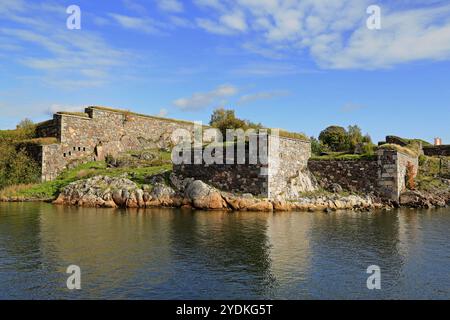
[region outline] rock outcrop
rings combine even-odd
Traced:
[[[250,194],[237,195],[221,191],[199,180],[180,180],[173,176],[169,177],[169,185],[162,176],[155,176],[149,179],[151,185],[144,185],[140,187],[129,179],[122,177],[115,178],[111,177],[99,176],[85,180],[77,181],[65,187],[55,202],[55,204],[91,207],[101,207],[114,208],[118,207],[139,208],[164,207],[174,207],[193,208],[203,210],[258,211],[262,212],[279,211],[327,211],[350,210],[366,210],[384,207],[369,197],[362,197],[353,195],[344,197],[337,195],[332,195],[300,198],[296,201],[273,200],[257,198]]]
[[[416,191],[408,191],[401,194],[400,199],[400,205],[402,206],[414,208],[428,208],[445,207],[450,205],[450,193],[437,193],[439,192],[433,194],[424,192]]]

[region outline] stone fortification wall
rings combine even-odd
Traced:
[[[308,164],[309,168],[323,188],[328,189],[332,189],[332,184],[339,184],[344,189],[352,192],[361,193],[375,193],[378,188],[378,164],[377,160],[310,160]]]
[[[51,145],[42,146],[42,179],[46,181],[54,179],[65,168],[87,161],[102,160],[109,154],[114,155],[124,151],[157,148],[169,148],[171,144],[171,136],[175,129],[193,130],[193,123],[141,115],[129,112],[96,107],[90,107],[85,110],[85,114],[79,114],[59,113],[54,115],[54,119],[40,125],[37,130],[38,136],[43,137],[58,137],[59,143]]]

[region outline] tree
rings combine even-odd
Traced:
[[[311,144],[311,148],[312,154],[316,156],[320,156],[325,150],[326,149],[322,143],[317,139],[314,137],[310,137]]]
[[[263,128],[261,124],[254,123],[247,120],[240,119],[235,116],[235,110],[227,110],[223,108],[220,108],[215,110],[211,116],[210,125],[211,126],[220,130],[223,136],[226,137],[226,129],[241,129],[246,130],[250,128],[257,129]]]
[[[335,126],[331,126],[320,132],[319,139],[322,144],[328,147],[331,151],[340,152],[348,151],[349,148],[347,131],[343,127]]]
[[[18,137],[16,138],[21,139],[30,139],[35,137],[36,125],[30,119],[26,118],[19,122],[16,127],[16,130]]]

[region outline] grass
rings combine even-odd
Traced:
[[[384,144],[380,146],[377,148],[383,149],[396,151],[401,152],[413,157],[418,157],[418,151],[412,149],[407,147],[403,147],[399,145],[395,144]]]
[[[171,170],[173,165],[169,164],[142,168],[107,168],[106,163],[104,162],[90,162],[81,165],[75,168],[66,170],[55,180],[32,185],[18,185],[8,187],[0,191],[0,199],[2,196],[8,198],[13,197],[31,199],[42,199],[46,200],[56,198],[62,188],[73,182],[81,179],[85,179],[99,175],[113,177],[117,177],[127,173],[130,179],[139,186],[145,184],[147,177],[153,175]]]
[[[22,140],[18,142],[18,144],[25,145],[49,145],[58,143],[58,139],[54,137],[46,137],[42,138],[37,138]]]
[[[331,161],[335,160],[342,161],[358,161],[362,160],[373,161],[377,159],[377,155],[373,154],[356,154],[336,153],[331,153],[333,154],[329,154],[321,156],[316,156],[311,158],[311,160],[324,161]]]
[[[393,138],[397,139],[402,142],[406,145],[422,144],[422,146],[432,146],[432,144],[424,140],[420,139],[411,139],[403,138],[396,136],[390,136]]]

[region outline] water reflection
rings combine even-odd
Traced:
[[[450,244],[448,237],[450,214],[448,210],[425,212],[402,210],[397,212],[320,214],[316,213],[282,213],[278,214],[254,213],[200,212],[162,209],[142,210],[92,209],[57,207],[45,204],[0,204],[0,298],[87,298],[210,299],[284,299],[415,298],[450,298]],[[80,265],[82,272],[82,290],[73,292],[66,290],[66,267],[72,264]],[[367,267],[374,264],[382,268],[382,291],[370,291],[366,289]]]

